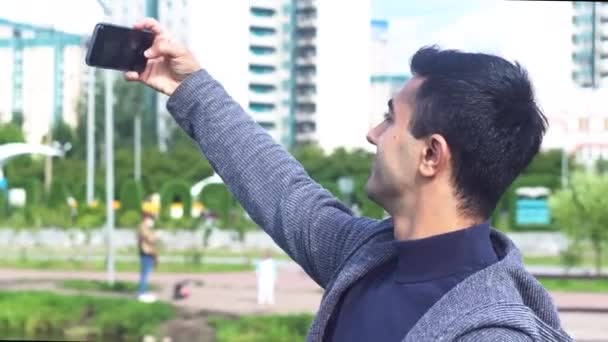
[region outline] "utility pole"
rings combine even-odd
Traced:
[[[115,267],[113,239],[115,220],[115,215],[113,206],[114,202],[114,157],[113,153],[114,143],[114,134],[113,111],[114,103],[112,81],[113,83],[113,72],[110,70],[104,70],[105,92],[105,146],[106,168],[106,211],[107,219],[106,223],[107,249],[107,278],[109,285],[113,285],[115,281]],[[111,9],[101,0],[97,0],[99,4],[103,9],[107,21],[111,21]]]
[[[88,79],[89,81],[87,89],[87,137],[86,141],[87,145],[87,152],[86,191],[86,202],[90,206],[94,199],[94,181],[95,159],[95,86],[96,80],[94,68],[90,67],[88,71],[89,76]]]

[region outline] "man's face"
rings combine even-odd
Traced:
[[[423,143],[412,136],[409,128],[410,120],[414,110],[412,102],[417,88],[423,80],[414,76],[389,102],[389,108],[385,116],[385,120],[370,130],[367,136],[368,141],[377,147],[377,152],[372,167],[371,173],[365,188],[367,195],[372,200],[388,211],[393,201],[412,194],[415,188],[418,167],[422,153]]]

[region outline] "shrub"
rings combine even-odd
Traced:
[[[10,214],[4,225],[8,227],[15,228],[24,228],[28,227],[28,222],[26,216],[25,210],[23,209],[14,209]]]
[[[98,228],[104,225],[105,219],[104,217],[100,215],[90,214],[82,214],[84,215],[79,215],[79,216],[76,221],[76,225],[78,228],[87,229]]]
[[[35,209],[35,216],[39,217],[42,225],[47,227],[68,228],[72,226],[72,221],[69,207],[66,205],[55,208],[39,207]]]
[[[128,211],[132,211],[141,212],[141,208],[143,196],[143,190],[142,185],[134,180],[127,180],[122,185],[119,198],[121,203],[120,211],[124,213]]]
[[[17,340],[55,337],[64,339],[63,333],[77,331],[79,327],[85,327],[97,337],[81,336],[77,337],[78,340],[127,341],[140,341],[145,334],[155,335],[160,324],[174,317],[175,312],[171,305],[164,303],[156,303],[146,304],[127,299],[109,298],[99,298],[84,296],[67,296],[44,292],[25,292],[1,291],[0,298],[0,326],[3,336],[17,337]]]
[[[66,204],[67,203],[67,199],[70,193],[64,181],[56,178],[52,181],[49,193],[47,197],[47,203],[48,207],[53,208],[57,208]]]
[[[209,322],[216,329],[218,342],[231,341],[251,342],[256,341],[270,341],[283,342],[300,341],[304,340],[313,318],[311,314],[299,314],[297,315],[289,315],[247,316],[236,319],[229,319],[216,316],[210,317]]]
[[[206,209],[215,213],[218,217],[221,223],[225,226],[230,220],[230,214],[233,208],[236,207],[236,201],[228,189],[224,184],[210,184],[203,189],[199,196],[200,203],[201,201]]]
[[[186,182],[179,180],[173,180],[164,185],[161,191],[161,218],[168,221],[170,217],[169,213],[171,204],[175,202],[181,202],[184,209],[184,217],[191,217],[191,210],[192,202],[190,192],[190,188]]]
[[[135,228],[140,223],[141,217],[140,211],[130,210],[120,213],[118,219],[118,223],[119,227],[126,228]]]
[[[0,190],[0,218],[6,218],[8,215],[8,199],[7,192]]]

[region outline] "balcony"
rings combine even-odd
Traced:
[[[275,17],[250,16],[250,21],[249,23],[251,27],[261,27],[272,28],[276,30],[279,28],[279,23],[280,21]]]
[[[276,47],[278,44],[278,40],[276,35],[264,35],[250,34],[249,39],[250,46],[251,45],[267,47]]]
[[[311,73],[312,74],[298,75],[296,78],[296,82],[299,84],[315,84],[316,79],[316,75]]]
[[[297,24],[298,28],[315,28],[316,26],[316,17],[314,16],[307,16],[301,15],[303,16],[298,16],[297,20]]]
[[[275,110],[267,112],[257,112],[254,110],[250,110],[251,116],[256,122],[261,123],[265,123],[276,122],[278,116],[278,112]]]
[[[312,142],[316,141],[316,133],[314,132],[305,132],[303,133],[296,133],[296,142],[300,143],[307,142]]]
[[[254,8],[274,9],[275,11],[278,7],[277,2],[276,0],[250,0],[249,2],[251,7]]]
[[[250,91],[249,96],[251,102],[261,103],[266,104],[276,104],[278,101],[278,95],[276,91],[261,93]]]
[[[315,98],[316,98],[315,94],[311,93],[305,93],[303,94],[298,94],[296,95],[297,103],[315,103]]]
[[[296,65],[299,66],[310,66],[315,65],[316,61],[316,56],[312,55],[307,55],[309,56],[298,56],[296,59]]]
[[[309,9],[312,8],[316,8],[316,5],[314,0],[296,0],[296,8],[299,10]]]
[[[250,72],[250,83],[259,84],[269,85],[273,85],[277,84],[278,78],[276,74],[277,73],[271,72],[273,73],[256,73]]]
[[[297,38],[297,46],[300,47],[315,47],[316,45],[316,38],[314,37],[309,37],[305,38]]]
[[[299,112],[297,112],[295,118],[297,122],[309,122],[313,123],[317,120],[316,119],[315,113]]]
[[[261,55],[253,53],[251,53],[250,56],[250,62],[251,64],[255,64],[271,66],[278,65],[279,61],[279,57],[278,54],[267,54]]]

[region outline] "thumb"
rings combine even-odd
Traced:
[[[182,46],[167,39],[168,40],[162,40],[155,44],[144,52],[144,56],[150,59],[153,58],[157,58],[163,56],[167,56],[175,58],[180,56],[184,54],[184,49]]]

